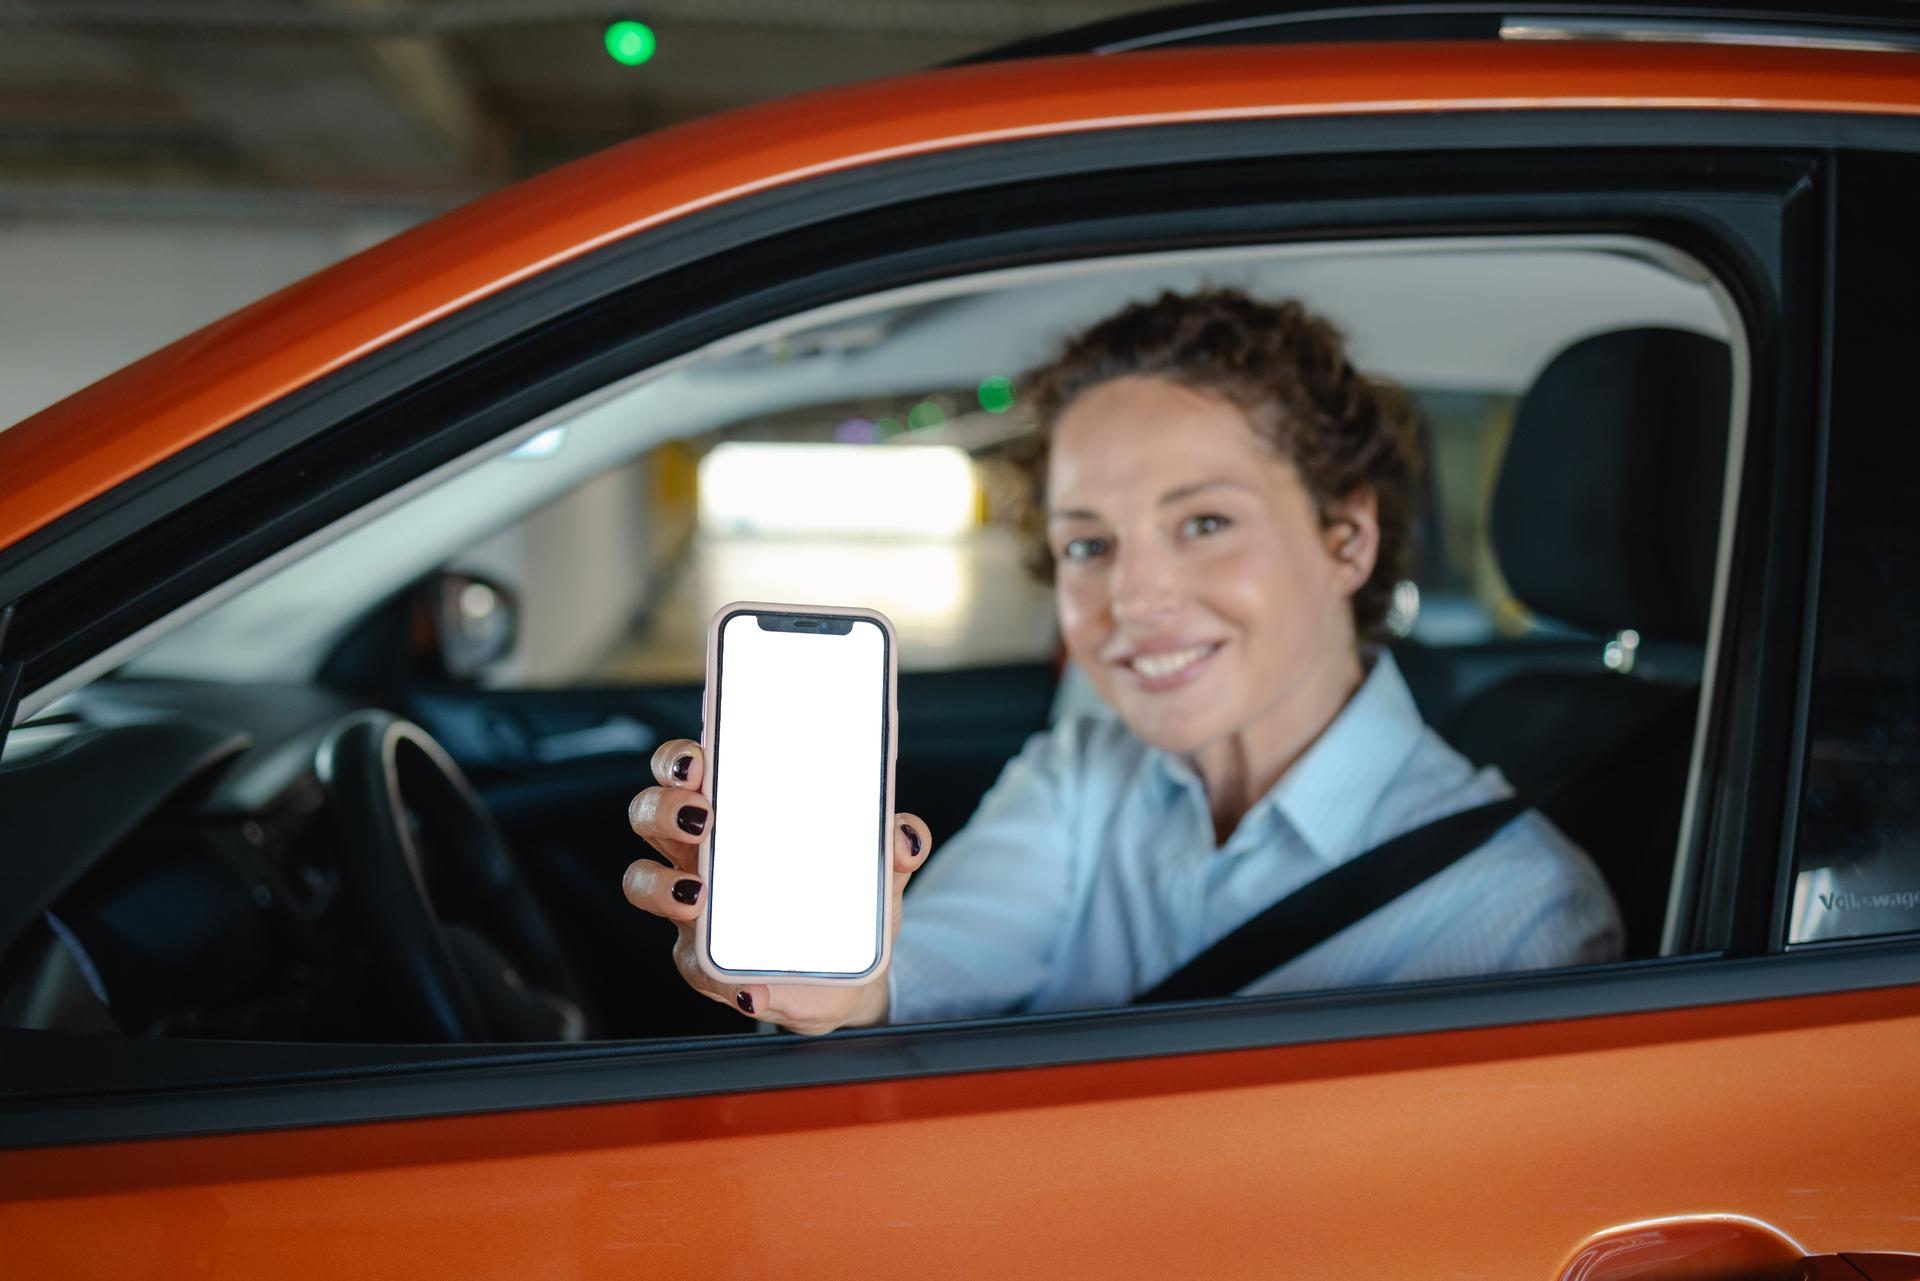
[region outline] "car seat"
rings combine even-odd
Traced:
[[[1525,670],[1491,683],[1437,726],[1455,747],[1476,762],[1498,766],[1521,793],[1545,797],[1539,807],[1600,865],[1623,911],[1629,958],[1657,953],[1677,844],[1700,687],[1697,674],[1707,635],[1727,453],[1731,387],[1731,355],[1725,343],[1685,330],[1646,328],[1607,333],[1577,342],[1552,359],[1521,401],[1492,499],[1491,536],[1495,556],[1513,594],[1537,614],[1609,638],[1631,629],[1638,639],[1696,659],[1657,671],[1631,662],[1633,647],[1616,645],[1612,667],[1601,663],[1603,639],[1591,641],[1592,670]]]

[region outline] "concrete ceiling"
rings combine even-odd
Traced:
[[[640,0],[628,4],[539,0],[0,0],[0,189],[120,193],[156,187],[323,193],[335,197],[446,204],[649,130],[764,98],[922,68],[1005,42],[1154,5],[1127,0]],[[646,21],[659,35],[655,59],[636,69],[614,63],[602,45],[606,24],[625,17]]]

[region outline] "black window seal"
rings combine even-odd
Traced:
[[[1725,618],[1703,778],[1711,796],[1698,837],[1702,842],[1680,909],[1690,921],[1690,946],[1744,957],[1769,952],[1775,858],[1787,830],[1789,752],[1805,706],[1798,697],[1804,635],[1804,591],[1811,531],[1810,479],[1822,390],[1818,338],[1824,315],[1824,277],[1817,267],[1826,230],[1818,212],[1831,171],[1831,153],[1822,153],[1781,202],[1780,308],[1769,319],[1780,327],[1763,341],[1750,334],[1752,391]]]
[[[24,664],[7,657],[7,635],[16,607],[12,602],[0,606],[0,747],[3,747],[18,708],[24,682]]]
[[[1801,601],[1802,614],[1793,694],[1795,713],[1787,749],[1787,772],[1783,788],[1781,824],[1773,873],[1765,945],[1771,951],[1786,949],[1802,800],[1808,761],[1811,714],[1817,671],[1822,570],[1829,481],[1829,456],[1833,403],[1834,339],[1837,300],[1839,156],[1829,156],[1827,180],[1821,186],[1821,213],[1825,231],[1819,238],[1822,271],[1821,310],[1824,320],[1818,333],[1817,368],[1819,387],[1813,419],[1807,470],[1807,537]]]

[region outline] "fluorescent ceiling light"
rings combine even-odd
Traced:
[[[822,534],[954,537],[976,526],[979,507],[978,488],[970,458],[958,448],[938,446],[880,447],[848,444],[727,442],[717,446],[701,460],[699,471],[700,524],[704,532],[717,535]]]

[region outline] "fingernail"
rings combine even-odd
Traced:
[[[678,881],[672,886],[671,894],[674,899],[682,904],[693,905],[698,899],[701,886],[699,881],[691,879],[683,879]]]
[[[709,814],[705,808],[695,805],[688,805],[681,808],[676,819],[677,827],[691,835],[698,836],[702,834]]]
[[[692,759],[691,754],[683,754],[675,759],[670,768],[670,774],[676,781],[684,782],[689,778]]]
[[[740,990],[736,995],[736,1003],[741,1010],[750,1015],[754,1013],[755,1007],[751,996],[746,990]]]
[[[917,858],[921,851],[921,839],[913,826],[909,824],[902,824],[901,829],[907,838],[912,856]]]

